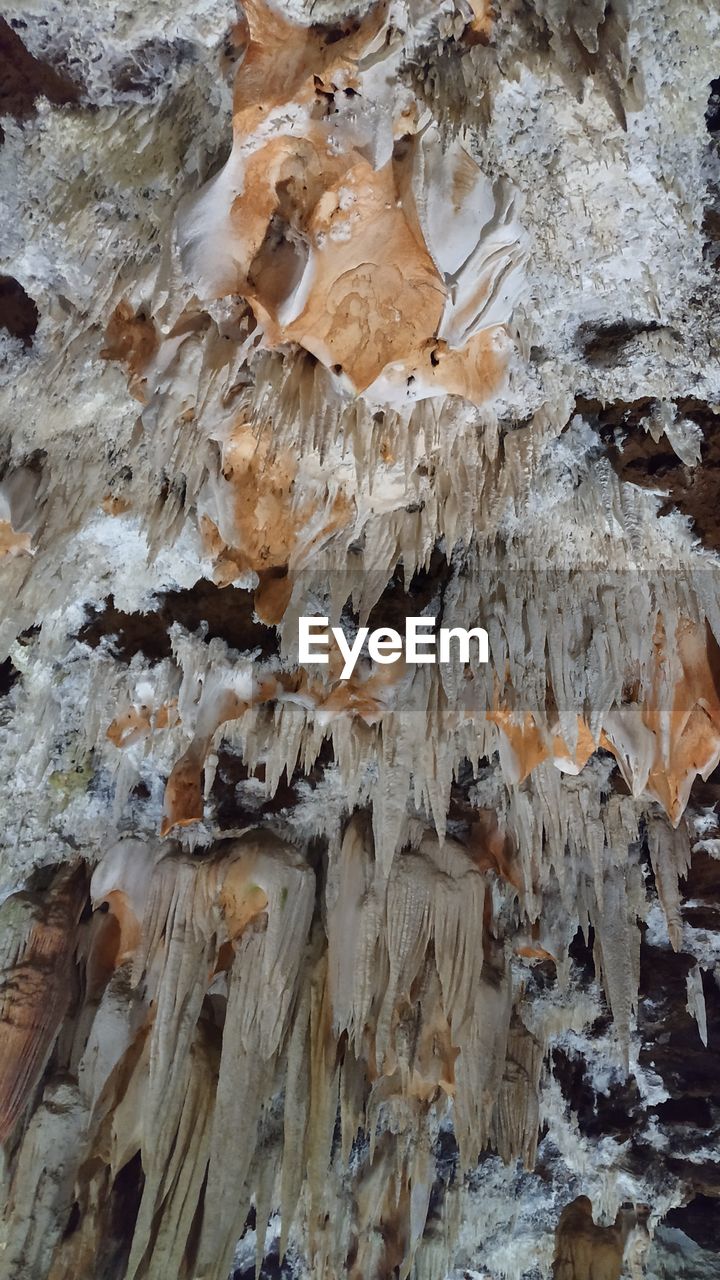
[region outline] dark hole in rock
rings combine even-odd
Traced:
[[[621,320],[616,322],[601,324],[582,324],[578,330],[577,337],[585,357],[589,362],[604,363],[616,356],[618,348],[643,333],[656,331],[660,327],[657,322],[644,322],[633,320]]]
[[[713,1252],[720,1253],[720,1212],[717,1198],[699,1194],[687,1205],[671,1209],[663,1221],[663,1225],[680,1230],[704,1249]]]
[[[286,1258],[281,1264],[277,1247],[264,1258],[259,1273],[259,1280],[292,1280],[293,1272],[291,1263]],[[232,1273],[231,1280],[256,1280],[255,1261],[249,1266],[235,1269]]]
[[[112,88],[118,98],[151,97],[167,80],[173,69],[195,60],[196,54],[193,46],[189,41],[181,40],[167,41],[161,38],[156,38],[139,47],[135,47],[127,58],[112,69]]]
[[[685,879],[684,890],[685,899],[704,899],[708,905],[714,904],[720,907],[720,861],[701,849],[696,848],[693,853],[691,866]],[[718,797],[716,792],[711,799],[703,797],[703,803],[715,803]]]
[[[288,189],[281,203],[287,207],[287,217],[282,207],[271,217],[264,240],[254,257],[248,269],[248,281],[258,289],[265,303],[277,307],[290,296],[300,281],[308,261],[309,247],[300,234],[295,231],[290,220],[292,213],[292,197]],[[282,187],[289,187],[289,182],[278,186],[278,196],[283,197]]]
[[[40,634],[41,628],[39,625],[33,625],[22,631],[18,636],[18,643],[22,644],[24,647],[28,647],[35,638]]]
[[[110,637],[118,660],[129,663],[135,653],[143,653],[153,664],[171,656],[169,629],[175,621],[191,632],[197,632],[203,623],[207,624],[207,639],[219,638],[241,652],[259,649],[263,657],[273,656],[278,650],[278,642],[274,629],[254,620],[253,593],[230,586],[222,588],[203,578],[190,588],[169,591],[160,595],[155,609],[146,613],[126,613],[115,606],[113,597],[109,596],[101,609],[90,608],[88,620],[78,634],[78,639],[92,647],[97,646],[105,635]]]
[[[81,1217],[80,1205],[76,1199],[72,1206],[63,1235],[63,1240],[68,1239],[77,1229],[80,1223]]]
[[[687,1009],[687,976],[695,961],[691,955],[673,952],[669,946],[651,946],[644,938],[641,948],[641,999],[638,1012],[638,1027],[643,1041],[639,1056],[641,1066],[649,1066],[662,1080],[671,1100],[676,1103],[685,1099],[703,1099],[717,1106],[720,1102],[714,1046],[720,1033],[720,992],[712,981],[703,983],[708,1033],[708,1049],[703,1045],[694,1019]],[[692,892],[688,886],[685,893]]]
[[[708,131],[712,134],[720,132],[720,76],[711,82],[707,109],[705,115],[706,124]]]
[[[323,743],[317,759],[311,769],[304,771],[299,766],[289,780],[284,770],[273,796],[266,799],[259,797],[256,805],[254,797],[243,802],[242,791],[238,794],[238,786],[253,779],[263,783],[265,779],[265,766],[261,764],[252,773],[239,753],[222,743],[218,751],[218,762],[210,798],[214,804],[217,824],[220,830],[228,830],[258,821],[296,806],[299,798],[297,787],[301,781],[312,791],[322,779],[326,768],[335,761],[331,739],[326,739]]]
[[[391,627],[405,633],[405,622],[408,617],[422,615],[431,603],[442,596],[443,589],[449,584],[455,573],[454,566],[437,547],[432,554],[427,569],[418,569],[407,586],[401,564],[397,566],[381,596],[370,612],[366,624],[372,629],[380,627]],[[437,624],[442,620],[438,617]]]
[[[4,662],[0,663],[0,697],[7,695],[19,678],[19,673],[9,657]]]
[[[688,1125],[703,1130],[712,1127],[712,1111],[708,1099],[692,1097],[679,1097],[669,1099],[657,1105],[654,1109],[658,1117],[664,1124],[675,1125]]]
[[[606,447],[609,460],[620,479],[643,487],[666,491],[667,499],[658,511],[661,517],[676,509],[693,520],[695,532],[708,550],[720,551],[720,416],[706,403],[691,397],[682,397],[675,402],[678,418],[686,418],[701,428],[703,439],[701,447],[701,465],[689,468],[680,462],[664,436],[656,443],[639,423],[652,410],[653,400],[645,396],[633,402],[614,402],[604,405],[599,401],[577,397],[576,411],[583,414],[594,426]]]
[[[55,105],[65,105],[76,103],[80,96],[80,87],[66,74],[33,56],[25,46],[17,33],[4,18],[0,17],[0,114],[24,120],[34,112],[36,99],[42,95]],[[5,137],[0,129],[0,142]]]
[[[595,968],[593,956],[594,944],[594,932],[593,928],[588,928],[588,940],[579,927],[568,949],[568,953],[573,962],[581,968],[588,979],[592,980],[595,975]]]
[[[604,1092],[596,1092],[587,1074],[587,1063],[582,1057],[568,1054],[561,1047],[552,1051],[553,1074],[560,1084],[563,1095],[577,1116],[581,1132],[587,1137],[600,1137],[611,1133],[625,1138],[632,1134],[636,1118],[642,1109],[641,1098],[634,1078],[630,1075],[626,1080],[612,1081]]]
[[[8,331],[13,336],[21,339],[26,347],[30,346],[38,325],[39,315],[36,304],[17,280],[10,276],[0,274],[0,326]]]
[[[277,1243],[273,1242],[268,1253],[263,1260],[259,1275],[260,1280],[292,1280],[293,1274],[293,1268],[289,1260],[280,1261]],[[230,1274],[229,1280],[256,1280],[255,1261],[254,1256],[251,1264],[234,1267]],[[256,1231],[257,1221],[255,1206],[251,1206],[243,1228],[241,1239],[250,1231]]]
[[[144,1176],[140,1151],[117,1172],[105,1211],[105,1221],[106,1227],[97,1256],[97,1276],[118,1276],[124,1274],[128,1259],[144,1185]]]
[[[338,26],[320,22],[313,23],[310,28],[313,35],[320,37],[326,46],[330,46],[339,42],[356,33],[361,25],[358,17],[351,16],[347,18]]]
[[[683,918],[687,924],[693,928],[720,932],[720,904],[710,904],[701,906],[685,907],[683,911]]]
[[[626,466],[626,478],[630,480],[635,472],[644,476],[655,476],[659,478],[665,477],[667,473],[675,470],[683,465],[680,459],[668,448],[664,448],[660,445],[655,445],[656,452],[650,456],[634,458],[629,461]]]

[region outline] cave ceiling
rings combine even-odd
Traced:
[[[0,29],[0,1280],[712,1280],[720,1270],[720,17],[714,0],[201,0],[10,0]],[[413,658],[407,635],[428,628],[479,629],[487,642],[434,663]],[[302,641],[304,618],[326,620],[325,662],[309,658]],[[374,640],[389,629],[403,638],[402,652],[384,655]]]

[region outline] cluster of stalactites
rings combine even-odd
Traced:
[[[125,1278],[195,1274],[224,1280],[250,1204],[249,1176],[264,1106],[274,1093],[278,1061],[288,1047],[315,896],[313,873],[294,851],[260,833],[201,861],[160,853],[132,840],[115,847],[99,864],[90,886],[94,912],[88,924],[77,927],[78,909],[64,924],[60,943],[51,925],[68,897],[63,874],[46,894],[22,904],[22,937],[13,926],[21,904],[10,898],[3,908],[14,949],[3,972],[3,1020],[22,1029],[22,1044],[3,1038],[6,1132],[11,1153],[3,1276],[68,1276],[86,1273],[88,1259],[100,1259],[118,1177],[139,1152],[144,1180],[128,1257],[111,1261]],[[52,1165],[62,1173],[35,1187],[27,1181],[47,1126],[48,1110],[64,1128]],[[58,1059],[27,1129],[22,1125],[70,1002],[74,1003],[55,1051]],[[38,957],[54,959],[55,1000],[48,1001]],[[207,1184],[200,1237],[188,1244]],[[80,1215],[75,1231],[63,1234],[75,1202]],[[57,1077],[62,1077],[68,1102],[57,1102]]]
[[[555,964],[562,984],[568,981],[567,947],[579,923],[595,928],[595,959],[627,1065],[639,974],[639,923],[647,907],[639,859],[628,854],[638,833],[630,797],[603,797],[577,777],[563,832],[565,879],[546,883],[535,921],[523,888],[519,855],[500,851],[490,823],[465,847],[418,829],[387,875],[374,855],[369,818],[357,813],[329,857],[322,904],[316,911],[316,874],[301,855],[267,831],[254,830],[198,858],[134,840],[121,841],[101,859],[90,882],[91,915],[82,917],[88,882],[83,868],[60,870],[47,890],[11,897],[3,904],[2,1035],[0,1051],[7,1196],[0,1275],[10,1280],[65,1280],[101,1263],[107,1276],[135,1280],[172,1275],[224,1280],[251,1205],[255,1205],[259,1258],[271,1212],[280,1209],[282,1251],[290,1241],[326,1276],[409,1273],[414,1259],[445,1266],[453,1250],[453,1193],[428,1217],[436,1177],[433,1146],[439,1123],[453,1123],[461,1170],[473,1168],[485,1147],[533,1168],[540,1116],[540,1075],[548,1037],[565,1025],[560,1004],[539,1019],[513,969],[537,962]],[[672,942],[679,945],[678,877],[688,868],[688,842],[657,817],[648,830],[652,863]],[[133,1235],[107,1253],[127,1171],[140,1165]],[[350,1182],[339,1174],[352,1153],[356,1174]],[[546,827],[557,821],[552,797],[547,796]],[[543,868],[532,867],[538,896]],[[50,1172],[37,1182],[38,1159]],[[338,1112],[341,1146],[333,1148]]]
[[[312,766],[329,736],[336,763],[349,782],[348,809],[362,797],[362,780],[375,770],[380,776],[372,797],[376,846],[386,871],[406,836],[407,814],[403,797],[411,794],[432,818],[441,839],[444,835],[453,777],[463,758],[478,762],[497,754],[508,797],[507,833],[522,846],[517,816],[532,802],[532,784],[567,788],[560,778],[550,784],[546,764],[569,780],[591,766],[603,751],[612,755],[633,798],[645,807],[657,802],[675,828],[681,822],[696,777],[707,778],[720,760],[720,700],[717,687],[717,646],[708,624],[683,618],[667,625],[667,610],[635,629],[631,618],[624,619],[627,664],[608,643],[607,625],[602,616],[595,619],[592,672],[588,675],[582,654],[564,669],[555,655],[557,623],[550,622],[537,640],[550,649],[541,687],[525,688],[519,666],[508,659],[514,625],[521,634],[525,613],[513,617],[508,593],[504,633],[489,627],[493,661],[488,666],[415,667],[403,661],[381,667],[362,657],[350,679],[341,679],[342,658],[332,645],[327,667],[291,667],[287,662],[238,660],[219,641],[210,646],[178,633],[175,639],[179,674],[172,685],[160,680],[156,699],[149,680],[121,706],[98,744],[116,773],[124,757],[138,768],[156,757],[162,771],[169,767],[161,835],[212,821],[213,760],[222,739],[241,752],[249,771],[263,767],[266,793],[271,797],[283,773]],[[532,895],[532,878],[526,869],[522,886]],[[619,627],[618,598],[609,608]],[[127,789],[134,775],[126,768],[122,775]],[[505,662],[505,686],[498,676]]]
[[[328,873],[324,910],[327,933],[314,921],[315,877],[305,860],[266,832],[253,832],[200,859],[127,839],[105,855],[91,878],[91,918],[79,921],[88,886],[82,872],[60,872],[48,890],[4,903],[3,1027],[15,1029],[1,1049],[8,1184],[2,1276],[68,1278],[105,1257],[106,1273],[134,1280],[172,1275],[224,1280],[252,1201],[256,1210],[259,1249],[272,1208],[281,1208],[283,1250],[294,1220],[308,1258],[325,1256],[326,1274],[344,1274],[348,1257],[376,1254],[382,1238],[405,1276],[422,1241],[434,1179],[433,1136],[439,1117],[453,1114],[464,1166],[472,1165],[488,1141],[508,1160],[521,1156],[532,1164],[538,1124],[537,1089],[543,1049],[515,1014],[505,948],[489,933],[485,870],[461,846],[425,835],[397,861],[387,879],[375,861],[366,819],[355,818]],[[327,1230],[333,1137],[339,1108],[344,1159],[356,1143],[361,1174],[334,1233]],[[130,1252],[104,1257],[123,1174],[139,1158],[143,1176]],[[40,1144],[49,1180],[32,1180]],[[380,1178],[387,1187],[380,1199],[364,1190]],[[47,1000],[46,968],[51,967],[55,998]],[[391,1144],[383,1135],[388,1124],[403,1137]],[[384,1236],[379,1227],[389,1213],[396,1226]]]

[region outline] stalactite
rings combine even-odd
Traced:
[[[0,1024],[3,1028],[0,1073],[0,1136],[4,1142],[11,1138],[43,1074],[54,1043],[72,1000],[73,992],[73,952],[76,928],[85,896],[85,871],[78,869],[59,872],[45,892],[25,893],[10,896],[2,905],[3,954],[0,958],[2,1002]]]

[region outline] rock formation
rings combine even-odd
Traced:
[[[702,1280],[720,1274],[720,817],[720,283],[720,15],[711,0],[248,0],[12,1],[1,23],[0,434],[0,1142],[0,1280],[409,1280]],[[488,644],[431,664],[364,645],[348,676],[336,633],[322,663],[305,660],[298,638],[308,616],[354,641],[362,627],[405,634],[409,619],[485,632]]]

